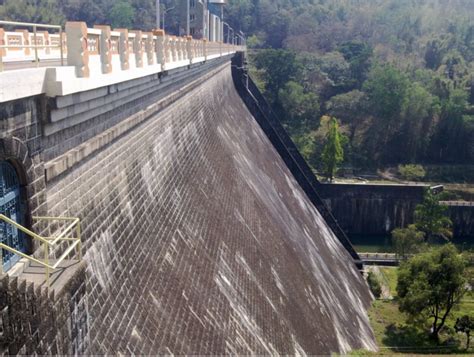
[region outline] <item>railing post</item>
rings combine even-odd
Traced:
[[[103,74],[107,74],[112,72],[113,68],[112,67],[111,34],[111,30],[110,26],[99,25],[95,25],[94,28],[96,29],[100,29],[101,31],[99,47],[100,56],[101,64],[101,70]]]
[[[76,70],[76,75],[79,77],[90,77],[89,62],[89,55],[87,39],[87,27],[85,22],[67,22],[66,25],[67,47],[67,64],[70,66],[74,66]]]
[[[47,286],[50,286],[49,281],[50,276],[49,259],[49,247],[48,243],[43,243],[44,245],[44,260],[46,265],[48,265],[45,268],[46,276],[46,280]]]
[[[142,36],[142,32],[140,31],[130,31],[136,35],[134,39],[133,45],[134,53],[135,53],[136,65],[137,68],[142,68],[143,66],[143,55]]]
[[[145,48],[147,60],[147,65],[149,66],[154,64],[154,58],[153,53],[154,55],[153,37],[153,33],[149,32],[148,32],[144,34],[146,35],[145,45]]]
[[[81,225],[79,220],[76,227],[76,232],[79,242],[77,246],[78,252],[78,260],[81,261],[82,259],[82,249],[81,232]]]
[[[0,48],[0,72],[3,72],[4,68],[3,67],[3,57],[6,56],[6,49],[2,48]],[[0,28],[0,46],[5,46],[6,44],[5,36],[5,32],[3,28]]]
[[[63,31],[62,26],[61,26],[59,34],[60,51],[61,65],[62,66],[64,66],[64,50],[63,46],[64,44],[63,35]]]
[[[118,49],[120,58],[121,68],[122,71],[130,69],[129,57],[130,53],[129,52],[129,34],[128,29],[115,29],[113,30],[120,33]]]
[[[203,39],[203,44],[202,42],[203,50],[203,56],[206,62],[207,60],[207,39]]]
[[[164,70],[165,68],[166,63],[165,46],[165,34],[164,30],[155,30],[153,33],[154,36],[156,36],[155,50],[158,64],[161,64],[161,69]]]
[[[34,48],[35,58],[36,67],[39,67],[38,49],[37,32],[37,27],[35,26],[33,26],[33,39],[34,45],[33,43]]]

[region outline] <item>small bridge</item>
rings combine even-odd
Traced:
[[[397,254],[391,253],[358,253],[363,263],[367,265],[371,265],[392,266],[398,266],[402,260]]]

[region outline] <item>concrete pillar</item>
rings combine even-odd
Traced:
[[[79,77],[89,77],[90,73],[89,68],[89,54],[87,40],[87,27],[85,22],[67,22],[66,25],[67,47],[67,62],[68,66],[74,66],[76,70],[76,75]]]
[[[166,62],[165,45],[165,34],[164,30],[155,30],[153,33],[154,36],[156,36],[155,49],[157,61],[158,64],[161,64],[163,70],[165,67]]]
[[[153,37],[153,33],[149,32],[145,33],[146,38],[145,39],[145,48],[147,61],[147,65],[149,65],[149,66],[154,64],[154,50]]]
[[[46,46],[49,46],[50,44],[49,32],[47,31],[42,31],[37,33],[42,36],[44,42],[42,43]],[[44,53],[46,54],[50,54],[51,52],[51,48],[45,47],[44,48]]]
[[[134,39],[133,46],[133,50],[135,55],[136,65],[137,68],[142,68],[143,66],[143,55],[142,36],[142,32],[140,31],[130,31],[136,35]]]
[[[179,59],[181,61],[186,59],[187,52],[186,54],[185,38],[187,37],[178,37],[178,41]]]
[[[193,52],[193,40],[192,36],[187,36],[185,46],[186,46],[187,58],[189,61],[191,65],[194,57]]]
[[[166,67],[166,64],[171,62],[172,60],[171,50],[170,41],[170,36],[166,35],[164,30],[164,38],[163,42],[164,54],[164,62]]]
[[[120,33],[119,42],[118,48],[121,66],[121,70],[129,70],[130,68],[129,57],[129,34],[128,29],[115,29],[113,30]]]
[[[30,39],[28,30],[17,30],[14,32],[20,33],[22,34],[23,40],[23,45],[28,46],[30,45]],[[24,48],[23,51],[24,51],[24,55],[27,56],[31,54],[31,52],[30,48]]]
[[[177,60],[177,54],[176,41],[176,37],[174,36],[167,36],[169,40],[169,48],[170,58],[170,62],[176,62]]]
[[[2,46],[6,45],[6,39],[5,32],[3,28],[0,28],[0,46]],[[6,49],[0,48],[0,57],[6,56]]]
[[[110,26],[99,25],[95,25],[94,28],[101,30],[101,33],[99,41],[99,49],[101,64],[101,69],[103,74],[108,74],[112,72],[112,51],[111,34],[111,30]]]

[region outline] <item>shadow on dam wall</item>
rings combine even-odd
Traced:
[[[85,278],[80,307],[88,316],[77,319],[74,304],[60,318],[71,327],[57,332],[54,321],[43,328],[49,332],[39,336],[42,344],[27,344],[27,352],[51,344],[58,353],[124,354],[316,354],[345,353],[353,349],[377,349],[367,314],[372,298],[368,288],[344,242],[336,236],[295,175],[296,169],[288,166],[248,108],[233,81],[230,62],[228,58],[223,61],[140,81],[145,96],[128,101],[125,94],[112,110],[97,117],[80,113],[85,122],[79,125],[55,124],[54,137],[42,138],[45,166],[59,168],[49,171],[42,195],[45,203],[31,213],[53,216],[79,216],[82,223]],[[68,151],[87,143],[105,130],[109,133],[83,157]],[[85,109],[92,95],[66,101]],[[63,339],[75,339],[79,333],[82,342],[74,347],[63,347]],[[74,165],[66,168],[51,164],[60,160],[62,154]],[[170,97],[160,98],[165,83]],[[75,135],[66,142],[60,140],[61,135]],[[180,81],[169,87],[174,75]],[[124,90],[133,90],[133,83],[128,83]],[[107,91],[103,91],[103,102],[108,100]],[[20,308],[18,304],[10,306],[10,311]],[[121,95],[118,87],[113,95]],[[126,124],[126,129],[115,129]]]

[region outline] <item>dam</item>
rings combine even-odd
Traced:
[[[312,179],[287,139],[269,120],[255,90],[250,88],[243,68],[245,47],[170,37],[163,33],[132,35],[105,27],[89,29],[82,23],[67,23],[67,66],[0,72],[0,159],[16,177],[18,213],[7,217],[36,235],[34,240],[23,234],[25,257],[11,264],[0,277],[1,352],[7,354],[316,354],[346,353],[355,349],[377,350],[367,311],[373,298],[358,268],[360,262],[315,191]],[[50,272],[27,257],[54,262],[67,252],[65,260]],[[49,245],[49,241],[74,242],[74,250]],[[1,225],[4,238],[11,225],[5,219]],[[3,256],[11,257],[5,242],[2,238]],[[53,220],[73,218],[71,225]]]

